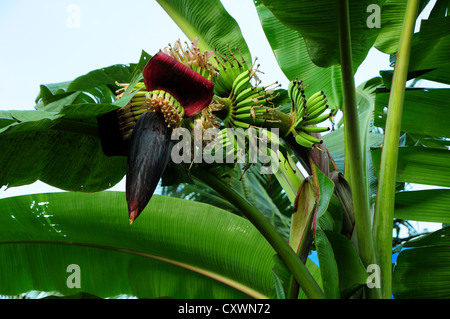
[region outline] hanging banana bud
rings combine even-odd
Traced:
[[[129,154],[127,164],[126,187],[126,198],[128,205],[130,223],[133,223],[143,210],[152,196],[169,160],[171,149],[173,144],[171,140],[172,129],[166,125],[164,117],[160,112],[148,111],[143,114],[138,120],[131,136]]]

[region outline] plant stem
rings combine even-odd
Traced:
[[[374,246],[371,228],[370,210],[367,186],[364,173],[366,168],[363,159],[364,158],[361,144],[354,77],[352,61],[352,52],[348,0],[338,0],[339,27],[340,53],[344,104],[343,108],[345,137],[347,161],[346,169],[348,169],[349,179],[352,192],[355,220],[357,235],[358,248],[361,259],[365,266],[376,263]],[[370,293],[375,293],[380,289],[371,289]]]
[[[405,18],[395,65],[392,87],[388,104],[388,110],[384,140],[380,166],[374,225],[374,235],[377,246],[377,254],[381,272],[382,298],[391,298],[392,284],[392,235],[395,199],[395,192],[400,132],[405,90],[410,56],[411,46],[418,9],[420,0],[410,0],[407,5]]]
[[[245,215],[267,240],[278,254],[299,284],[305,293],[309,298],[320,299],[324,298],[323,293],[317,283],[304,265],[289,245],[264,216],[257,210],[244,198],[238,193],[224,182],[206,170],[198,168],[190,172],[212,188],[233,204]]]

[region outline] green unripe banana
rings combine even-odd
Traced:
[[[258,101],[254,101],[254,99],[257,99],[258,95],[253,95],[243,100],[236,104],[236,108],[238,109],[243,107],[252,106],[260,104],[262,104]]]
[[[315,137],[310,135],[307,133],[302,131],[298,131],[297,134],[297,136],[300,136],[305,139],[313,143],[314,144],[321,144],[323,141]]]
[[[323,99],[325,99],[323,91],[319,91],[315,93],[307,99],[307,106],[310,107],[317,103],[319,101]]]
[[[321,100],[323,101],[320,101],[311,107],[307,107],[307,111],[309,114],[313,114],[316,110],[325,106],[326,105],[326,101],[325,100]]]
[[[296,80],[290,82],[288,86],[288,95],[290,99],[293,99],[293,91],[294,89],[297,85],[298,78],[296,78]]]
[[[244,128],[246,129],[250,127],[250,124],[249,124],[242,122],[238,121],[234,121],[233,124],[234,126]]]
[[[233,84],[233,94],[236,96],[240,94],[243,90],[249,88],[247,87],[251,86],[250,81],[250,72],[248,71],[244,71],[246,72],[243,72],[237,76]]]
[[[303,89],[302,86],[298,86],[294,89],[293,94],[293,99],[292,99],[295,104],[298,112],[299,106],[300,108],[299,104],[301,104],[299,98],[302,98],[303,93]]]
[[[236,101],[238,102],[242,101],[246,99],[250,96],[255,94],[256,93],[258,88],[256,87],[251,87],[244,90],[238,95],[237,94]]]
[[[313,147],[314,143],[302,137],[301,135],[297,134],[295,137],[296,142],[300,145],[304,147],[311,148]]]
[[[296,80],[290,82],[288,86],[288,95],[291,100],[291,111],[292,113],[295,109],[295,103],[293,98],[293,94],[298,82],[298,78],[294,79]]]
[[[311,133],[320,133],[325,132],[330,130],[330,128],[329,127],[325,127],[307,126],[302,126],[302,130]]]
[[[254,106],[245,106],[247,107],[242,107],[237,109],[234,114],[251,113],[249,112],[260,113],[264,113],[269,111],[270,110],[264,107]]]
[[[330,118],[330,114],[326,114],[324,115],[323,115],[316,117],[312,119],[307,120],[302,124],[305,125],[313,125],[318,124]]]
[[[308,114],[308,120],[313,119],[319,116],[324,112],[325,112],[326,109],[328,109],[328,105],[325,105],[317,109],[311,113]]]

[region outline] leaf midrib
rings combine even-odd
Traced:
[[[50,241],[42,240],[30,241],[25,240],[23,241],[10,241],[0,242],[0,245],[15,244],[40,244],[63,245],[69,245],[101,249],[124,253],[152,259],[171,264],[172,265],[186,269],[210,278],[242,292],[255,299],[269,299],[269,297],[256,290],[241,283],[219,274],[203,268],[171,259],[139,251],[115,247],[105,245],[68,241],[70,242]]]

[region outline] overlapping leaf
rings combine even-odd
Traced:
[[[338,28],[338,13],[337,2],[333,0],[321,1],[311,1],[303,0],[299,1],[279,0],[262,0],[261,2],[273,13],[276,18],[289,28],[298,32],[303,36],[311,59],[313,63],[321,67],[328,67],[340,63]],[[366,11],[370,4],[381,5],[382,1],[365,0],[363,1],[355,1],[349,2],[349,9],[352,43],[353,66],[355,71],[365,58],[369,50],[372,46],[379,32],[378,28],[369,28],[366,21],[370,14]]]
[[[278,230],[284,236],[288,237],[290,223],[289,219],[292,212],[292,206],[276,180],[273,176],[258,176],[258,169],[252,166],[244,172],[238,164],[234,169],[230,182],[230,186],[244,197],[268,219]],[[196,183],[166,186],[162,188],[163,194],[171,196],[189,199],[210,204],[232,212],[237,214],[241,214],[232,204],[224,199],[221,195],[210,189],[200,181],[195,180]]]
[[[105,189],[111,187],[121,180],[125,172],[126,161],[122,158],[108,158],[103,154],[99,140],[96,134],[96,127],[92,122],[80,120],[74,122],[63,118],[63,114],[53,112],[50,119],[46,118],[23,122],[16,121],[5,128],[0,137],[1,151],[0,162],[3,168],[0,174],[0,184],[11,187],[32,183],[36,180],[40,180],[51,185],[65,190],[80,191],[92,191]],[[104,105],[102,109],[111,110],[110,105]],[[36,115],[39,111],[32,111]]]
[[[394,297],[400,299],[404,298],[415,299],[448,299],[450,296],[450,262],[449,227],[447,227],[432,233],[416,240],[411,241],[403,245],[406,249],[401,251],[398,257],[394,268],[393,277],[393,293]]]
[[[410,220],[429,222],[446,223],[450,223],[450,189],[433,189],[431,190],[424,190],[400,192],[396,194],[395,203],[395,209],[394,216],[401,219]]]
[[[248,63],[252,59],[249,50],[240,30],[239,26],[233,18],[227,12],[219,0],[189,0],[185,1],[169,0],[156,0],[159,4],[169,15],[191,41],[197,38],[199,39],[198,46],[203,50],[214,51],[215,48],[220,52],[229,53],[228,45],[233,49],[237,46]]]
[[[403,182],[441,186],[446,187],[450,187],[450,151],[446,150],[418,147],[400,147],[399,149],[397,173],[397,182]],[[381,148],[372,149],[372,156],[374,163],[374,165],[377,175],[381,156]]]

